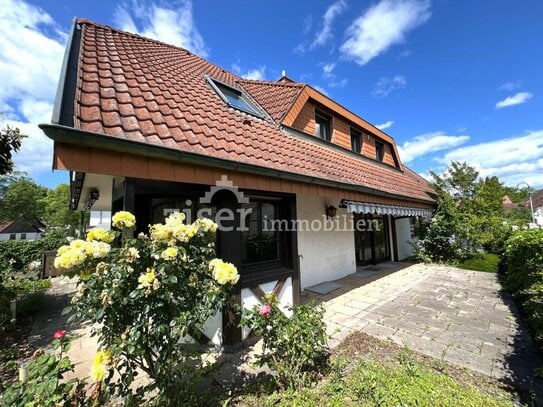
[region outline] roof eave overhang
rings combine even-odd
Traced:
[[[56,124],[40,124],[39,126],[49,138],[57,142],[75,145],[81,147],[102,149],[112,151],[156,158],[176,162],[198,165],[271,177],[348,190],[379,196],[431,205],[435,204],[433,198],[421,199],[362,186],[319,178],[301,174],[292,173],[275,169],[223,159],[164,147],[115,137]]]

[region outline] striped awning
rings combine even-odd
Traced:
[[[418,216],[430,218],[432,214],[431,210],[427,209],[389,205],[377,204],[352,201],[343,201],[347,208],[348,212],[354,213],[386,215],[399,216]]]

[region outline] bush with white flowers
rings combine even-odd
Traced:
[[[228,300],[231,286],[237,283],[239,276],[234,266],[215,258],[215,240],[216,224],[207,219],[199,219],[188,225],[184,223],[184,215],[180,213],[170,215],[163,224],[151,225],[149,235],[140,234],[136,239],[128,237],[137,224],[134,216],[127,212],[117,212],[111,220],[118,232],[94,229],[88,233],[86,241],[75,240],[59,249],[54,265],[81,277],[78,289],[67,312],[73,313],[72,318],[95,322],[100,349],[94,360],[90,376],[96,383],[95,391],[102,398],[113,395],[124,398],[124,405],[140,405],[149,394],[153,394],[152,403],[159,405],[179,405],[186,401],[191,381],[201,370],[201,365],[191,357],[191,352],[179,342],[188,335],[197,335],[203,324],[219,310]],[[142,373],[149,377],[144,380],[134,381]],[[115,248],[115,239],[122,240]]]

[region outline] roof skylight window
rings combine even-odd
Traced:
[[[237,89],[218,81],[214,79],[208,78],[208,80],[212,86],[217,92],[222,99],[230,106],[234,108],[259,117],[262,117],[262,113],[260,111],[247,97],[244,93]]]

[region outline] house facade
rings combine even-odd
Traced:
[[[94,211],[132,211],[138,220],[138,232],[146,232],[149,224],[160,222],[173,211],[184,211],[193,221],[199,212],[221,221],[217,241],[217,255],[239,267],[241,278],[234,292],[235,300],[245,308],[257,304],[265,293],[276,292],[283,304],[297,302],[300,291],[309,286],[343,277],[356,271],[357,267],[382,261],[398,261],[410,256],[411,225],[417,217],[430,216],[436,197],[425,180],[403,165],[393,138],[310,86],[284,77],[276,81],[257,81],[243,79],[183,49],[80,19],[74,23],[67,48],[51,124],[40,125],[47,136],[54,140],[54,169],[71,171],[72,209],[89,208]],[[214,319],[204,330],[207,339],[215,343],[235,343],[249,335],[234,327],[228,314]]]
[[[11,221],[6,222],[0,225],[0,241],[9,240],[17,240],[21,241],[30,240],[35,240],[40,238],[45,229],[45,224],[36,218],[21,217],[21,218]]]

